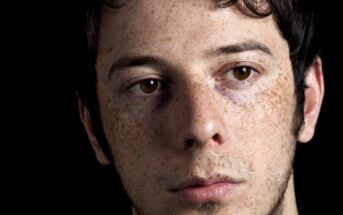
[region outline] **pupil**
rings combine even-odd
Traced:
[[[246,67],[242,67],[240,71],[240,74],[243,75],[247,72],[247,68]]]
[[[234,74],[235,78],[239,79],[237,80],[242,80],[246,79],[250,76],[251,72],[250,68],[246,67],[240,67],[234,70]]]
[[[156,90],[158,86],[158,85],[157,81],[156,81],[152,79],[148,79],[148,80],[143,81],[140,85],[141,90],[146,93],[150,93]]]

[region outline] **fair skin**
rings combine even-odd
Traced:
[[[97,92],[103,129],[110,146],[112,158],[106,157],[93,131],[93,124],[88,108],[80,101],[80,115],[98,160],[105,165],[112,159],[128,195],[133,203],[133,214],[156,215],[162,214],[173,215],[218,214],[262,215],[273,214],[298,215],[294,194],[292,163],[296,141],[308,142],[313,136],[324,92],[321,59],[317,57],[307,73],[306,82],[309,87],[305,93],[304,124],[298,137],[294,137],[292,131],[295,103],[293,75],[287,42],[281,36],[271,16],[259,19],[243,15],[236,6],[220,9],[213,1],[205,0],[169,1],[139,0],[127,2],[121,9],[104,8],[100,32],[99,51],[97,59]],[[191,181],[192,188],[183,185]]]

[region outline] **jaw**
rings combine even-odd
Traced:
[[[282,192],[280,197],[275,205],[272,209],[268,214],[269,215],[298,215],[297,207],[296,203],[294,185],[294,179],[293,170],[290,174],[287,185],[283,192]]]

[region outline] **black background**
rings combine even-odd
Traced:
[[[11,57],[8,61],[11,79],[4,79],[3,85],[10,84],[10,88],[6,87],[4,92],[8,96],[5,107],[9,108],[4,115],[10,120],[4,124],[14,132],[6,132],[10,137],[9,146],[14,146],[7,160],[10,167],[9,175],[15,176],[10,178],[8,199],[12,200],[13,210],[31,210],[37,213],[48,214],[55,212],[72,212],[81,213],[97,211],[93,214],[125,214],[121,211],[127,204],[122,198],[118,198],[120,191],[110,171],[106,168],[100,166],[96,161],[78,117],[76,100],[72,88],[74,72],[82,68],[85,50],[85,37],[83,27],[83,1],[57,2],[31,5],[11,10],[10,21],[4,33],[10,37],[2,42],[9,47],[6,55]],[[295,175],[298,205],[301,211],[305,211],[311,214],[327,214],[334,211],[339,214],[342,189],[342,181],[340,176],[342,159],[340,150],[342,113],[342,83],[340,67],[341,50],[341,9],[332,3],[321,3],[321,38],[326,92],[322,110],[314,139],[308,144],[299,144],[295,164]]]

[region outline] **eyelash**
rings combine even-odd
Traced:
[[[229,7],[234,4],[235,4],[237,0],[222,0],[218,2],[218,6],[221,8],[225,8]]]

